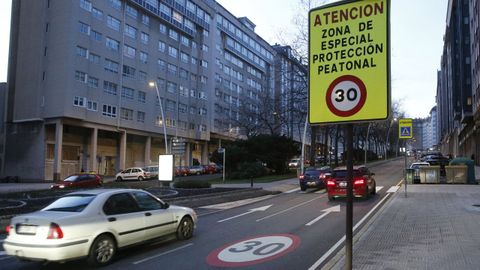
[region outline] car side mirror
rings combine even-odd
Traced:
[[[371,173],[372,176],[376,175],[374,174],[376,173]]]
[[[170,205],[168,204],[170,203],[164,202],[163,207],[161,208],[166,209],[168,209]]]

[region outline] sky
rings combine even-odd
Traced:
[[[448,0],[391,0],[391,86],[392,102],[399,102],[407,117],[427,117],[435,104],[435,100],[437,80],[437,71],[440,67],[440,60],[443,49],[443,37],[445,30],[446,13]],[[233,14],[238,17],[247,16],[256,26],[256,33],[271,44],[292,40],[296,30],[293,19],[300,13],[299,0],[216,0]],[[0,82],[6,82],[7,74],[11,0],[0,0]],[[335,2],[331,0],[327,0],[326,3]]]

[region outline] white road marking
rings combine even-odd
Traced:
[[[193,245],[193,243],[190,243],[185,245],[168,251],[158,254],[154,256],[148,257],[138,261],[131,263],[136,265],[137,264],[143,263],[150,260],[167,254],[183,249]]]
[[[285,192],[283,193],[292,193],[300,190],[300,188],[296,188]]]
[[[245,205],[264,200],[268,199],[275,196],[276,195],[265,195],[267,196],[262,196],[260,197],[242,200],[231,202],[223,203],[212,205],[200,207],[198,208],[207,209],[215,209],[224,210],[233,208]]]
[[[243,216],[255,212],[261,211],[265,211],[273,205],[268,205],[266,206],[260,207],[252,209],[251,209],[247,212],[234,216],[233,216],[222,220],[216,221],[220,223],[226,221]]]
[[[333,246],[319,259],[310,267],[309,266],[308,270],[314,270],[318,267],[345,241],[346,237],[344,236]],[[391,193],[387,193],[385,197],[378,203],[353,227],[353,231],[354,231],[373,213],[383,202],[385,200],[391,195]]]
[[[274,216],[282,214],[286,212],[304,205],[309,203],[315,200],[322,198],[324,196],[320,196],[315,198],[297,205],[286,209],[268,216],[258,219],[255,221],[257,222],[270,218]]]
[[[383,186],[377,186],[376,188],[376,192],[378,192],[384,188]]]
[[[317,194],[321,194],[326,193],[326,189],[321,189],[323,190],[319,190],[313,193]]]
[[[340,205],[338,205],[322,210],[323,214],[311,221],[306,224],[306,226],[310,226],[312,225],[327,215],[332,212],[340,212]]]
[[[387,193],[394,193],[401,187],[399,186],[394,186],[390,187],[387,191]]]

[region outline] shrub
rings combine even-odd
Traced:
[[[176,188],[210,188],[211,186],[211,184],[209,182],[200,180],[180,180],[182,181],[174,182],[173,186]]]
[[[244,162],[239,165],[239,169],[231,174],[230,178],[235,179],[244,179],[255,178],[263,176],[267,174],[267,170],[266,169],[260,162]]]

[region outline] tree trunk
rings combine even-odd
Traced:
[[[339,164],[338,161],[338,148],[339,132],[339,125],[336,126],[335,143],[335,147],[334,151],[335,159],[335,165],[337,168]]]
[[[326,165],[327,163],[327,155],[329,154],[328,139],[329,136],[328,135],[330,127],[328,126],[326,126],[324,132],[324,137],[323,156],[323,164]]]
[[[316,140],[317,126],[311,126],[311,139],[310,156],[310,165],[315,166],[316,145]]]

